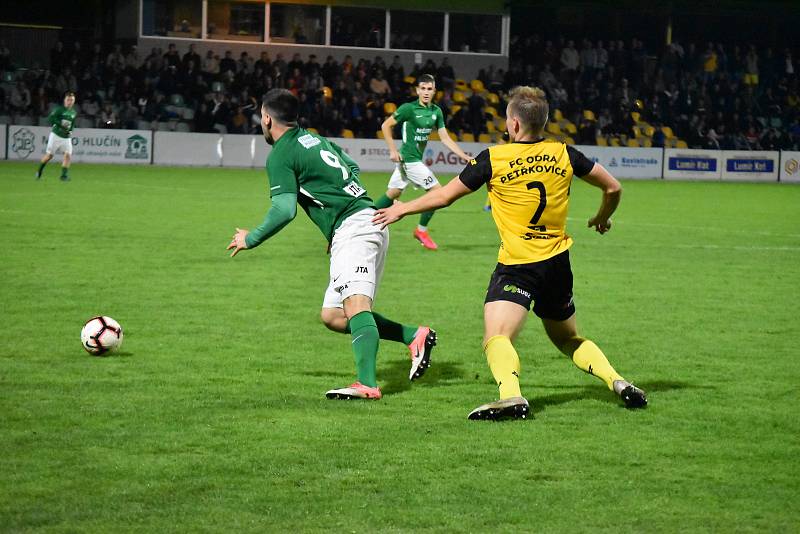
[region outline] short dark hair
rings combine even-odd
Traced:
[[[277,122],[288,125],[292,125],[296,123],[298,119],[298,114],[299,102],[296,96],[286,89],[275,88],[269,91],[262,98],[262,105]]]
[[[431,83],[435,85],[435,79],[432,75],[428,74],[421,74],[417,79],[417,86],[423,83]]]
[[[68,97],[69,96],[75,97],[76,95],[76,93],[72,91],[68,91],[64,93],[64,98]]]

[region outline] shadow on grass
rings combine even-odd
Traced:
[[[549,395],[541,397],[534,397],[530,399],[535,411],[540,412],[550,406],[556,406],[579,400],[596,400],[617,405],[621,408],[625,408],[618,397],[601,384],[572,388],[574,391]],[[712,386],[691,384],[687,382],[677,381],[653,381],[649,382],[637,383],[648,395],[649,401],[651,395],[655,392],[661,392],[686,389],[716,389]]]
[[[379,378],[385,380],[385,385],[381,387],[382,393],[386,395],[398,394],[407,391],[413,386],[408,377],[410,366],[410,360],[394,360],[379,369]],[[434,360],[431,366],[423,376],[415,381],[418,385],[426,387],[437,386],[441,387],[449,382],[457,380],[465,380],[466,378],[459,364]]]

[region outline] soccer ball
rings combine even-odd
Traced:
[[[92,355],[99,356],[119,348],[123,340],[123,333],[122,328],[117,321],[107,316],[96,316],[87,321],[81,332],[81,339],[84,349]]]

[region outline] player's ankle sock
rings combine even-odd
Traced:
[[[379,340],[379,334],[375,319],[372,313],[368,311],[363,311],[352,317],[348,323],[351,332],[352,342],[359,382],[369,387],[377,387],[376,368],[376,363]]]
[[[584,371],[598,377],[606,383],[609,389],[613,390],[613,383],[617,380],[625,380],[615,370],[608,361],[606,357],[596,344],[589,340],[584,340],[573,353],[572,358],[575,365]]]
[[[490,338],[487,342],[484,348],[491,371],[499,387],[500,398],[503,399],[522,396],[519,384],[520,361],[517,353],[508,337],[498,335]]]
[[[427,231],[427,227],[435,212],[434,210],[430,210],[432,211],[423,212],[420,216],[418,227],[421,231]]]
[[[37,172],[39,174],[41,174],[46,165],[46,161],[45,163],[40,163],[40,165]]]
[[[401,342],[407,345],[413,341],[418,327],[405,325],[393,321],[373,311],[372,314],[375,320],[379,334],[380,339]]]
[[[393,205],[394,200],[390,198],[386,195],[382,195],[375,203],[376,208],[380,209],[387,208]]]
[[[68,168],[64,167],[62,167],[61,177],[64,178],[68,177]]]

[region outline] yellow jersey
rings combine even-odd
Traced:
[[[488,191],[492,214],[501,238],[498,262],[505,265],[514,265],[539,262],[552,257],[568,249],[572,244],[572,240],[566,233],[566,225],[570,188],[573,175],[587,176],[595,164],[579,151],[560,142],[542,139],[538,141],[518,142],[490,147],[471,160],[459,176],[460,180],[470,189],[474,191],[486,184]]]

